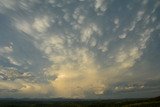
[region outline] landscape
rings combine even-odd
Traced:
[[[108,100],[94,99],[95,100],[87,99],[88,100],[80,99],[64,99],[60,98],[54,99],[0,99],[0,107],[159,107],[160,105],[160,97],[155,97],[157,98],[151,98],[127,99],[112,99]]]
[[[0,0],[0,107],[160,107],[160,24],[160,0]]]

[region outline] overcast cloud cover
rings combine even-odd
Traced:
[[[9,97],[22,98],[26,97],[33,98],[55,98],[59,97],[70,98],[116,98],[139,97],[153,97],[159,95],[160,91],[160,10],[160,0],[0,0],[0,97]]]

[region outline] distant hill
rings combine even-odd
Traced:
[[[153,98],[155,100],[160,100],[160,96]]]
[[[2,99],[1,97],[0,102],[0,107],[147,107],[160,107],[160,96],[153,98],[145,98],[139,99],[141,98],[135,99],[111,99],[105,100],[99,99],[95,100],[97,99],[92,100],[94,99],[66,99],[62,98],[48,99],[31,99],[27,98],[19,99],[8,98]]]

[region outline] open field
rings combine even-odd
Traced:
[[[103,100],[90,100],[72,99],[18,99],[1,99],[0,102],[0,107],[160,107],[160,99],[158,96],[157,98],[143,99],[121,99]]]

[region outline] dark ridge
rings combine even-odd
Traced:
[[[40,98],[19,98],[21,99],[15,98],[0,98],[0,107],[147,107],[160,107],[160,96],[153,98],[149,98],[125,99],[91,99],[75,99],[57,98],[50,99]]]

